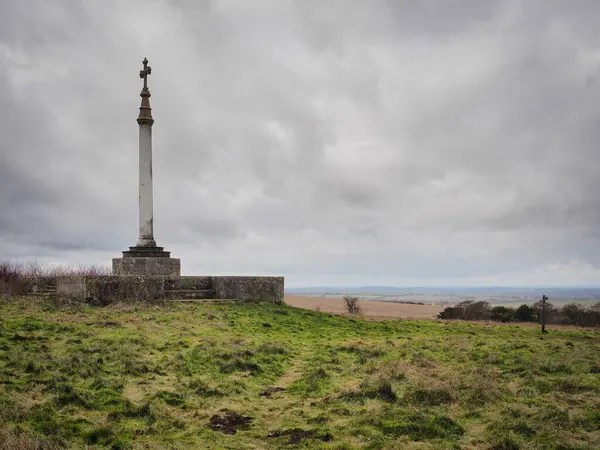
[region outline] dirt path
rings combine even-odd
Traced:
[[[416,305],[387,302],[367,301],[359,301],[364,316],[375,317],[392,317],[403,318],[426,319],[432,319],[444,309],[439,305]],[[336,314],[341,314],[345,313],[344,302],[342,298],[332,298],[286,295],[284,302],[291,306],[307,309],[318,310],[325,312]]]

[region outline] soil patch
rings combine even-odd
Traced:
[[[316,438],[326,442],[333,440],[333,436],[328,433],[319,436],[316,430],[305,430],[298,428],[292,429],[271,431],[267,437],[271,438],[275,438],[287,436],[289,438],[286,442],[287,445],[295,445],[300,444],[303,440]]]
[[[98,322],[97,325],[108,327],[120,327],[122,326],[121,323],[113,321],[105,321],[101,322]]]
[[[222,415],[213,415],[210,420],[209,428],[216,431],[231,435],[236,434],[237,430],[248,428],[253,419],[249,416],[245,416],[236,412],[225,409],[221,411]]]
[[[274,393],[285,391],[285,388],[279,387],[270,387],[260,394],[259,395],[264,397],[271,398]]]

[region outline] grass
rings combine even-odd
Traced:
[[[536,328],[505,325],[493,326],[437,321],[371,321],[267,304],[215,303],[177,303],[160,306],[124,306],[58,309],[38,298],[0,302],[0,448],[23,449],[87,448],[297,448],[542,449],[600,449],[600,331],[559,328],[542,337]]]

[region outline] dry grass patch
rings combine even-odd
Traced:
[[[40,436],[37,436],[21,430],[9,430],[5,428],[0,428],[0,450],[61,450],[60,446]]]

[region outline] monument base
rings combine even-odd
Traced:
[[[170,252],[164,251],[163,247],[130,247],[128,251],[123,251],[123,258],[113,258],[112,263],[112,275],[127,276],[125,275],[144,276],[152,275],[171,276],[180,276],[181,272],[180,263],[180,259],[170,257]]]
[[[153,302],[159,300],[223,300],[283,302],[284,296],[284,278],[269,276],[131,276],[105,275],[85,275],[77,276],[67,275],[50,277],[25,277],[19,280],[21,293],[25,295],[51,295],[84,301],[94,300],[93,304],[104,305],[118,302],[135,301]],[[152,258],[156,260],[168,260],[171,258]],[[118,262],[125,259],[115,258]]]

